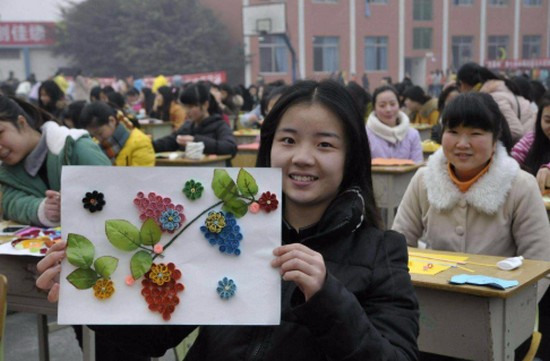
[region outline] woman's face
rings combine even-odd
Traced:
[[[115,131],[116,127],[116,121],[114,117],[109,117],[109,123],[99,126],[92,126],[86,127],[91,136],[95,138],[100,142],[105,141],[112,137]]]
[[[12,122],[0,119],[0,161],[7,165],[15,165],[22,161],[36,146],[40,138],[40,133],[30,127],[22,116],[19,116],[18,121],[19,129]]]
[[[50,95],[46,92],[46,90],[42,88],[41,90],[40,88],[40,94],[39,94],[42,104],[46,105],[50,104],[51,100],[51,99]]]
[[[546,106],[543,110],[543,111],[541,119],[541,127],[544,134],[550,139],[550,106]]]
[[[391,126],[395,126],[396,124],[399,111],[399,104],[396,94],[390,90],[381,92],[376,98],[375,107],[375,113],[379,120],[385,124]]]
[[[207,111],[209,104],[210,103],[206,102],[201,105],[189,105],[183,104],[183,106],[186,112],[188,118],[192,121],[196,123],[198,123],[208,116],[208,112]]]
[[[411,98],[406,98],[404,102],[405,105],[408,110],[412,112],[416,112],[417,111],[421,108],[422,104],[420,104],[420,103],[410,99]]]
[[[445,129],[442,138],[442,145],[444,153],[447,159],[454,167],[455,174],[460,181],[466,181],[471,179],[477,175],[487,164],[491,158],[495,150],[496,145],[491,132],[478,128],[460,126],[450,129]]]
[[[271,167],[282,167],[283,181],[282,185],[285,198],[285,207],[292,207],[303,210],[306,206],[307,211],[323,213],[331,201],[336,197],[343,179],[347,145],[344,130],[342,123],[335,115],[322,105],[316,104],[299,104],[291,107],[284,113],[276,130],[270,155],[271,159]]]

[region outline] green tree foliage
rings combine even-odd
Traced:
[[[80,3],[73,3],[62,9],[62,20],[59,24],[57,52],[73,59],[76,66],[95,76],[107,76],[175,74],[226,70],[232,80],[237,81],[243,74],[244,58],[241,46],[231,43],[227,29],[214,15],[211,10],[200,5],[198,0],[87,0]]]

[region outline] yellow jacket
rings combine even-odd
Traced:
[[[130,135],[124,146],[120,151],[115,160],[115,166],[155,166],[155,154],[151,139],[150,137],[138,129],[131,130]]]
[[[439,116],[438,105],[437,107],[438,100],[434,98],[424,104],[421,108],[416,114],[412,120],[412,124],[428,124],[433,125],[437,124]]]

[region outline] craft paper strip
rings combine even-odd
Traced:
[[[435,263],[433,263],[427,260],[423,261],[419,260],[409,260],[409,273],[427,275],[435,275],[452,267],[450,266],[445,266]]]
[[[238,168],[174,167],[104,167],[73,166],[62,168],[62,230],[64,239],[69,239],[71,251],[62,265],[58,324],[148,324],[235,325],[239,324],[270,325],[280,323],[281,280],[277,269],[271,268],[272,250],[281,244],[281,169],[257,168],[242,170]],[[222,209],[222,203],[244,214],[239,218]],[[161,298],[157,297],[162,287],[152,281],[172,286]],[[97,197],[105,202],[101,209],[91,212],[89,208],[97,204]],[[161,304],[162,311],[154,312],[147,307],[152,304]],[[134,273],[141,276],[129,287]],[[215,192],[212,186],[213,178],[219,183]],[[146,286],[141,283],[147,277]],[[75,284],[85,288],[76,289]]]
[[[459,256],[444,254],[437,254],[425,252],[413,251],[409,251],[409,256],[412,257],[418,257],[420,258],[431,259],[435,261],[441,261],[446,262],[444,261],[461,262],[466,262],[467,264],[468,257],[466,256]]]

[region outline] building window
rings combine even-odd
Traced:
[[[364,52],[364,66],[365,70],[370,71],[383,71],[387,70],[388,66],[388,37],[382,36],[374,36],[372,37],[365,37],[364,44],[365,45]]]
[[[313,70],[317,72],[333,72],[339,70],[339,37],[325,36],[327,37],[314,37],[313,42]]]
[[[286,73],[288,70],[288,52],[287,47],[283,39],[277,36],[268,35],[260,37],[259,49],[260,59],[260,72],[267,73]]]
[[[13,49],[8,48],[4,49],[0,49],[0,59],[20,59],[20,53],[21,53],[20,49]]]
[[[428,21],[432,20],[432,0],[414,0],[413,5],[413,20],[420,21]]]
[[[413,49],[432,49],[432,28],[420,27],[418,28],[413,28]]]
[[[530,59],[537,58],[541,57],[541,52],[542,36],[538,35],[523,35],[523,40],[522,57],[525,59]]]
[[[508,49],[509,37],[504,35],[505,36],[488,36],[488,60],[506,59],[507,57]]]
[[[534,6],[538,7],[542,6],[542,0],[524,0],[523,2],[525,6],[530,7],[528,6],[536,7]]]
[[[473,5],[473,0],[453,0],[453,5],[458,6],[469,6]]]
[[[473,36],[452,36],[452,53],[453,65],[455,69],[459,69],[462,65],[468,62],[472,61],[473,47]]]
[[[494,6],[498,7],[507,6],[509,4],[509,0],[490,0],[489,3],[490,6]]]

